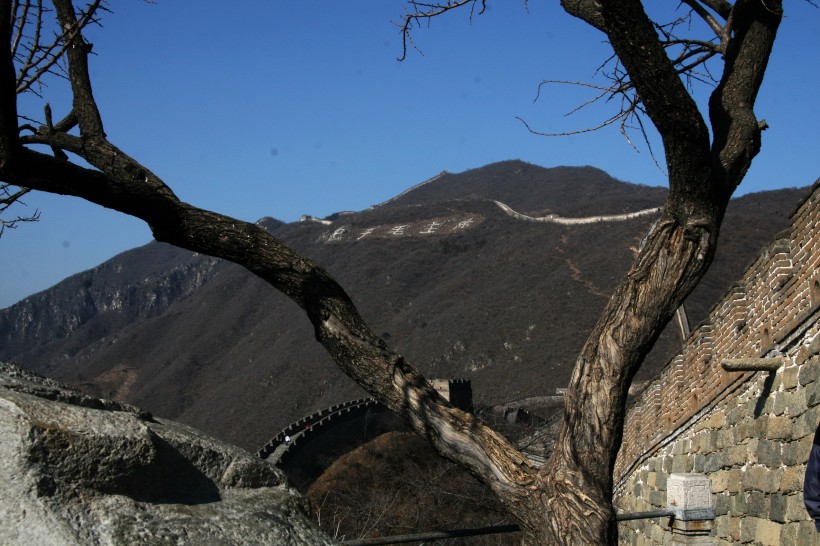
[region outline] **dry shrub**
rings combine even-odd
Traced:
[[[414,433],[391,432],[381,436],[340,458],[312,485],[307,494],[315,518],[326,532],[338,539],[367,538],[439,530],[480,527],[511,523],[511,519],[490,491],[469,474],[437,455],[426,442]],[[440,541],[448,546],[463,545],[510,545],[519,543],[518,532]]]

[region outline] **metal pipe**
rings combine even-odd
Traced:
[[[368,539],[360,539],[340,542],[345,546],[370,546],[394,544],[418,541],[429,540],[445,539],[479,535],[492,534],[520,531],[520,527],[516,524],[502,525],[480,528],[443,531],[436,531],[423,533],[391,536],[392,537],[380,537]]]
[[[357,539],[340,542],[344,546],[377,546],[428,540],[434,540],[503,533],[521,531],[520,526],[516,524],[508,524],[481,528],[465,529],[445,531],[435,531],[423,533],[389,536],[366,539]],[[632,513],[622,513],[616,515],[616,521],[623,521],[639,519],[648,519],[658,517],[667,517],[674,516],[675,511],[671,509],[662,509],[660,510]]]
[[[667,517],[676,515],[674,509],[663,509],[659,510],[633,513],[622,513],[616,515],[616,521],[624,521],[640,519],[648,519],[658,517]]]

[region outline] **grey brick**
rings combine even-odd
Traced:
[[[771,504],[769,515],[770,519],[777,522],[782,523],[786,523],[787,497],[780,495],[773,495],[770,500]]]
[[[766,439],[761,439],[759,443],[758,443],[756,456],[759,463],[771,468],[776,468],[780,466],[782,460],[781,453],[781,446],[780,442]]]
[[[749,515],[755,517],[766,519],[769,515],[770,502],[766,495],[762,492],[758,491],[751,491],[748,496]]]
[[[818,358],[814,357],[810,359],[802,366],[798,375],[798,380],[800,385],[804,386],[817,381],[820,367],[818,364]]]

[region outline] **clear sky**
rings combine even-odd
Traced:
[[[548,85],[534,103],[538,85],[544,78],[589,82],[610,52],[601,34],[562,12],[558,2],[530,0],[528,11],[522,1],[490,0],[487,13],[470,21],[466,12],[455,12],[414,33],[417,47],[400,63],[401,41],[395,22],[404,11],[403,0],[243,0],[235,1],[117,0],[99,28],[88,33],[95,50],[90,64],[95,92],[110,140],[163,178],[181,198],[196,205],[250,221],[266,216],[294,222],[303,214],[322,216],[341,210],[362,210],[444,170],[458,172],[496,161],[517,158],[544,166],[593,165],[624,181],[661,186],[666,180],[643,145],[636,153],[614,127],[590,134],[548,139],[530,134],[515,116],[544,132],[570,131],[593,126],[615,112],[616,104],[594,106],[568,118],[563,115],[591,96],[579,86]],[[763,147],[739,193],[810,184],[818,177],[818,115],[820,10],[801,0],[785,1],[787,10],[756,110],[772,127],[764,133]],[[0,240],[0,309],[75,273],[90,268],[120,252],[151,241],[150,230],[141,222],[74,198],[36,194],[11,212],[41,211],[41,221],[7,231]],[[45,92],[60,119],[66,112],[56,83]]]

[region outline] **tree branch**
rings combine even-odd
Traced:
[[[95,0],[88,5],[79,18],[74,17],[74,25],[57,34],[55,40],[47,45],[41,44],[42,32],[42,25],[45,11],[42,5],[42,0],[37,0],[37,10],[32,16],[28,8],[30,2],[26,2],[23,10],[18,17],[17,22],[18,34],[15,38],[15,45],[12,49],[20,66],[20,70],[17,76],[17,93],[22,93],[31,89],[35,83],[42,83],[43,76],[51,71],[63,58],[70,47],[76,47],[75,40],[86,26],[95,21],[96,12],[100,9],[105,9],[102,5],[104,0]],[[34,20],[33,24],[35,28],[30,44],[26,47],[27,53],[25,58],[18,58],[16,54],[19,44],[23,37],[25,29],[28,25],[29,16]],[[73,5],[69,2],[71,12],[74,13]]]
[[[486,0],[448,0],[445,2],[421,2],[414,0],[409,0],[408,3],[413,9],[406,10],[401,22],[395,24],[399,27],[402,38],[402,53],[398,60],[405,60],[407,53],[408,43],[417,49],[413,41],[411,33],[413,25],[420,25],[423,20],[428,22],[433,18],[455,9],[470,5],[470,20],[475,14],[476,4],[481,3],[477,14],[480,15],[484,13],[486,9]]]
[[[430,441],[441,454],[464,466],[497,490],[528,483],[534,470],[513,445],[472,416],[453,407],[436,392],[416,369],[386,346],[366,325],[348,296],[330,275],[307,258],[298,254],[258,226],[194,207],[178,200],[169,190],[160,194],[153,183],[88,169],[23,148],[17,160],[17,173],[0,170],[2,179],[52,193],[76,196],[145,220],[158,240],[197,252],[226,259],[243,266],[285,294],[304,310],[314,327],[315,336],[343,371],[391,409],[397,412],[419,433]],[[118,159],[110,169],[119,173],[126,169],[127,160]]]
[[[725,68],[722,79],[710,98],[709,113],[713,129],[713,147],[715,168],[720,170],[725,176],[727,186],[722,190],[731,194],[740,182],[760,149],[761,132],[766,127],[765,122],[758,121],[754,111],[754,106],[765,72],[782,16],[782,1],[770,0],[763,2],[756,0],[737,0],[731,15],[734,33],[728,44],[725,59]]]
[[[157,240],[240,264],[285,294],[304,310],[314,328],[315,337],[344,372],[408,422],[412,428],[429,440],[440,453],[464,466],[498,491],[529,483],[534,470],[512,444],[468,414],[457,409],[442,398],[413,366],[389,348],[364,322],[348,295],[327,272],[256,225],[184,204],[160,178],[106,139],[88,75],[87,51],[78,32],[66,52],[74,102],[73,112],[60,123],[41,126],[35,134],[19,137],[16,125],[0,137],[10,142],[14,153],[0,157],[0,177],[8,183],[48,192],[74,196],[146,220]],[[24,147],[20,144],[47,144],[79,155],[96,169],[89,169]],[[70,33],[77,23],[69,0],[55,0],[60,25]],[[13,74],[0,83],[0,101],[16,95]],[[0,50],[0,68],[11,64],[8,47]],[[61,130],[70,127],[78,121],[81,135],[71,135]]]
[[[702,3],[719,15],[726,21],[729,17],[733,8],[732,4],[725,0],[700,0],[701,4]]]
[[[726,30],[723,24],[720,23],[701,3],[696,0],[682,0],[683,3],[691,7],[694,12],[702,19],[703,19],[721,41],[723,43],[726,38]]]
[[[32,190],[29,188],[19,188],[12,190],[10,185],[3,183],[0,186],[0,217],[10,207],[15,204],[25,205],[21,198]],[[14,229],[20,223],[39,221],[40,212],[36,210],[30,215],[26,216],[17,216],[11,219],[0,218],[0,238],[6,229]]]
[[[709,152],[709,133],[697,106],[681,82],[678,72],[667,56],[657,37],[655,27],[644,11],[640,2],[636,0],[611,0],[601,3],[601,9],[610,42],[639,95],[649,117],[657,128],[662,138],[667,157],[667,167],[670,177],[670,190],[674,192],[677,186],[689,184],[694,179],[702,178],[705,172],[699,172],[698,161],[706,162]]]
[[[88,57],[91,47],[83,38],[82,30],[87,23],[90,16],[100,4],[101,0],[96,0],[86,12],[82,18],[78,20],[71,0],[53,0],[57,13],[58,20],[63,31],[64,46],[68,62],[68,69],[73,95],[73,112],[77,118],[81,135],[85,137],[100,138],[105,137],[101,115],[94,99],[88,68]]]
[[[576,17],[603,32],[606,32],[605,27],[605,22],[599,4],[596,0],[561,0],[561,5],[567,13]]]

